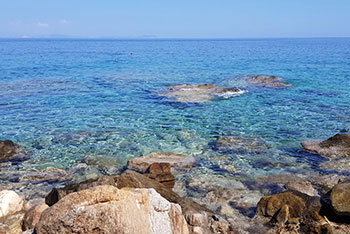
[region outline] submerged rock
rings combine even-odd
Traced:
[[[279,77],[274,76],[262,75],[248,75],[244,77],[247,78],[251,84],[263,86],[268,87],[291,87],[291,85],[290,84],[286,84],[284,79]]]
[[[337,215],[348,216],[350,217],[350,181],[341,183],[335,185],[331,192],[330,198],[332,207],[334,211]]]
[[[336,134],[336,135],[326,140],[303,141],[301,144],[302,144],[303,148],[311,153],[318,154],[325,157],[330,158],[350,158],[350,135],[346,134]]]
[[[29,154],[30,156],[31,152],[25,150],[24,147],[14,143],[13,141],[9,140],[3,140],[5,141],[0,141],[0,162],[3,161],[23,161],[29,159]]]
[[[179,154],[172,153],[166,152],[156,152],[145,156],[139,157],[129,160],[128,164],[128,168],[131,169],[135,170],[142,173],[145,173],[150,166],[154,163],[168,163],[172,166],[170,167],[181,168],[190,168],[195,165],[196,160],[195,158],[191,156],[187,156]]]
[[[225,136],[223,137],[218,137],[216,142],[215,143],[215,148],[220,151],[237,150],[252,152],[264,150],[268,149],[268,146],[261,140],[253,138],[249,138],[238,136]]]
[[[113,186],[103,185],[84,190],[67,195],[53,206],[43,212],[35,229],[37,234],[44,233],[107,233],[139,233],[142,229],[142,233],[175,233],[184,234],[189,233],[187,225],[179,205],[171,203],[158,194],[154,189],[130,189],[120,190]]]
[[[218,86],[214,84],[183,84],[179,85],[173,85],[167,87],[168,91],[160,95],[165,96],[174,99],[178,102],[189,103],[197,103],[206,102],[217,99],[225,99],[242,94],[242,93],[246,92],[237,88],[226,88]]]

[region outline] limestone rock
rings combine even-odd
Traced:
[[[286,84],[284,79],[279,77],[274,76],[262,75],[249,75],[245,76],[249,81],[251,84],[258,85],[266,87],[291,87],[291,85],[290,84]]]
[[[160,94],[161,96],[165,96],[172,99],[176,100],[177,102],[188,103],[196,103],[207,102],[212,100],[221,99],[225,99],[242,94],[242,93],[246,92],[237,88],[226,88],[218,86],[214,84],[182,84],[178,85],[168,86],[166,92]]]
[[[335,213],[338,215],[350,216],[350,182],[343,182],[345,183],[340,183],[334,186],[332,190],[330,198],[332,207]]]
[[[43,212],[35,229],[38,234],[45,233],[126,233],[177,233],[184,234],[188,233],[188,228],[179,206],[171,203],[162,197],[154,189],[125,189],[121,190],[109,185],[103,185],[84,190],[67,195],[54,205]]]
[[[172,166],[170,167],[185,168],[190,168],[195,165],[196,160],[193,156],[188,156],[166,152],[156,152],[145,156],[139,157],[129,160],[128,165],[128,169],[133,169],[139,172],[144,173],[145,173],[152,163],[168,163]]]
[[[17,213],[5,216],[5,217],[0,218],[0,234],[15,234],[22,233],[22,221],[24,214],[23,212],[17,212]]]
[[[24,205],[24,199],[15,192],[10,190],[4,190],[0,191],[0,218],[5,216],[13,214],[22,210]]]
[[[301,143],[304,149],[310,152],[311,153],[318,154],[327,158],[350,158],[350,135],[346,134],[336,134],[336,135],[328,139],[323,141],[319,140],[309,141],[304,141]]]

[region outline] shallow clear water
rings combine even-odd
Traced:
[[[122,168],[130,158],[158,151],[167,151],[200,157],[203,172],[236,173],[252,176],[283,172],[318,173],[317,164],[323,159],[308,154],[301,150],[300,142],[307,139],[323,139],[350,128],[350,39],[338,39],[195,40],[0,40],[0,138],[12,140],[34,151],[33,159],[37,166],[71,167],[82,157],[100,155],[115,157]],[[166,86],[181,83],[212,83],[228,87],[238,87],[249,91],[241,96],[199,104],[187,104],[173,102],[156,94]],[[232,136],[259,138],[269,145],[269,150],[259,154],[251,154],[236,152],[218,152],[212,146],[218,136]],[[265,74],[283,77],[294,87],[288,88],[265,88],[248,86],[239,76],[246,74]],[[233,171],[222,169],[221,165],[234,168]]]

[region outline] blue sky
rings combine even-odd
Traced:
[[[39,0],[0,0],[0,37],[54,37],[58,35],[64,35],[75,37],[98,38],[102,37],[123,38],[142,38],[146,37],[167,38],[242,38],[283,37],[350,37],[350,0],[200,0],[127,0],[123,1],[115,0],[61,0],[57,1]]]

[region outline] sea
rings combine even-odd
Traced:
[[[318,166],[326,159],[306,152],[300,145],[303,140],[326,139],[340,132],[350,132],[350,38],[284,38],[280,39],[163,39],[151,40],[63,39],[0,39],[0,140],[9,139],[33,152],[30,159],[16,166],[21,170],[36,171],[51,167],[69,169],[88,161],[99,165],[106,164],[97,170],[101,174],[119,174],[130,159],[154,152],[170,152],[192,156],[198,159],[198,164],[186,176],[220,175],[224,180],[250,180],[263,176],[287,173],[307,176],[340,173],[336,170]],[[247,92],[240,95],[199,103],[183,103],[158,94],[169,85],[182,84],[199,84],[210,83],[229,88],[236,87]],[[247,149],[220,150],[216,147],[218,138],[231,136],[258,140],[267,145],[267,149],[259,152]],[[253,86],[241,81],[244,75],[272,75],[284,78],[291,88]]]

